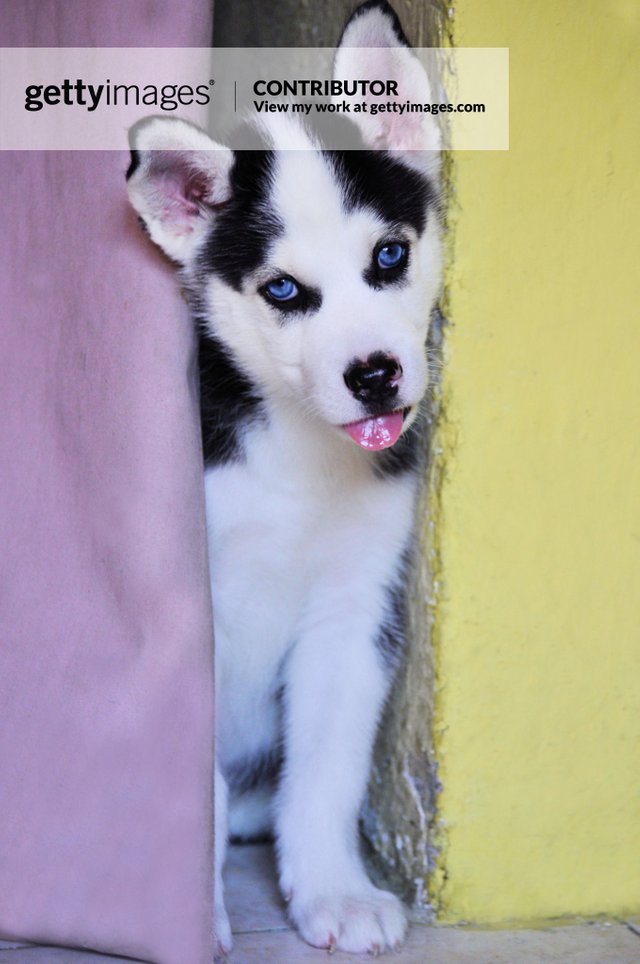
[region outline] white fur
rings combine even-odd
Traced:
[[[186,122],[178,121],[168,124],[163,119],[155,118],[140,126],[136,134],[135,147],[141,158],[139,166],[128,181],[129,198],[147,227],[152,238],[176,263],[185,264],[192,258],[209,231],[213,220],[213,208],[227,199],[229,192],[229,174],[233,161],[233,151],[214,142],[203,132]],[[170,169],[170,163],[180,162],[194,173],[202,173],[208,188],[197,204],[198,216],[192,216],[191,206],[181,194],[177,178],[172,178],[163,170]]]
[[[228,825],[234,834],[246,837],[272,829],[276,837],[281,887],[301,935],[316,946],[375,952],[394,947],[404,938],[406,920],[399,900],[371,885],[358,856],[358,815],[367,780],[375,732],[392,676],[375,644],[385,614],[386,592],[397,578],[401,559],[410,537],[417,480],[411,472],[381,479],[372,470],[371,455],[349,440],[342,426],[363,417],[362,406],[346,387],[343,374],[351,361],[381,351],[400,359],[402,370],[397,407],[416,409],[428,383],[424,344],[440,281],[439,229],[432,215],[421,238],[402,228],[411,249],[407,283],[374,290],[363,277],[372,252],[391,231],[371,210],[346,210],[329,161],[313,150],[301,128],[275,117],[265,129],[278,151],[270,203],[284,227],[264,263],[237,291],[212,274],[203,293],[208,326],[260,389],[267,418],[248,424],[242,438],[243,457],[211,468],[205,476],[216,650],[216,927],[221,947],[230,948],[231,933],[222,898],[222,870]],[[130,196],[155,241],[182,264],[186,285],[196,280],[194,258],[214,223],[216,206],[228,197],[231,154],[188,125],[157,121],[143,128],[142,161],[130,180]],[[391,57],[405,64],[407,95],[426,80],[407,48],[400,48],[379,9],[353,20],[338,58],[341,77],[362,76],[362,46],[391,48]],[[256,757],[283,741],[284,764],[275,799],[265,788],[230,799],[223,775],[236,760]],[[270,279],[287,274],[322,292],[322,305],[313,314],[285,322],[259,292]],[[182,197],[166,167],[166,151],[177,151],[176,166],[199,176],[197,196]],[[411,128],[402,147],[408,152],[433,151],[438,136],[427,122]],[[386,134],[363,123],[363,135],[373,144]],[[385,65],[371,53],[372,63],[379,75]]]
[[[397,43],[391,23],[380,16],[379,10],[371,9],[356,16],[347,26],[336,54],[334,72],[342,79],[351,81],[366,77],[375,78],[383,81],[398,80],[397,102],[402,103],[408,100],[420,103],[429,103],[433,100],[427,75],[422,65],[409,48]],[[357,116],[366,141],[377,148],[401,153],[406,162],[432,174],[437,174],[442,143],[442,132],[430,113],[412,113],[406,116],[387,112],[372,114],[367,112]],[[369,103],[375,103],[376,97],[369,96]]]
[[[275,810],[282,892],[291,896],[290,912],[307,941],[327,947],[333,935],[342,949],[357,951],[395,945],[405,934],[404,914],[395,899],[371,887],[357,852],[357,816],[365,788],[376,725],[389,680],[373,643],[383,615],[383,590],[392,580],[411,526],[415,480],[410,476],[392,483],[373,478],[358,448],[336,436],[331,426],[319,433],[302,413],[277,402],[270,409],[269,431],[257,429],[246,445],[247,461],[211,470],[205,480],[210,523],[212,589],[215,611],[218,742],[221,765],[241,754],[250,757],[272,744],[277,735],[278,721],[275,697],[278,686],[284,684],[287,692],[284,723],[286,763]],[[269,826],[269,813],[255,814],[255,801],[242,800],[230,818],[235,834],[250,835]]]
[[[415,405],[425,393],[427,374],[424,347],[429,318],[424,309],[434,302],[441,278],[437,224],[432,220],[422,238],[414,243],[414,254],[409,268],[413,282],[404,288],[373,291],[361,277],[372,248],[388,231],[371,211],[344,212],[327,163],[312,151],[281,153],[277,161],[275,207],[287,227],[285,236],[277,241],[268,263],[259,272],[251,291],[237,292],[213,276],[209,282],[208,305],[215,331],[226,343],[232,344],[237,357],[270,395],[286,398],[338,427],[363,416],[358,402],[345,390],[342,374],[350,360],[380,349],[398,355],[403,365],[403,405]],[[311,323],[280,325],[256,289],[280,272],[290,274],[310,286],[322,284],[323,305]],[[322,197],[322,205],[309,205],[308,198]]]

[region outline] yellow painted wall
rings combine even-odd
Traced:
[[[457,46],[509,46],[511,70],[510,152],[456,155],[453,266],[450,273],[449,329],[440,442],[445,452],[438,543],[441,584],[436,626],[437,702],[436,742],[444,791],[440,799],[442,857],[432,888],[441,919],[492,922],[640,911],[640,4],[634,0],[458,0],[453,30]]]

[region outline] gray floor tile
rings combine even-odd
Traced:
[[[397,964],[535,964],[640,964],[640,938],[624,923],[598,922],[536,930],[475,930],[468,927],[455,928],[412,926],[405,946],[399,953],[389,954],[384,958]],[[231,847],[226,874],[227,904],[234,932],[234,949],[230,956],[230,964],[310,964],[328,959],[326,952],[309,947],[287,925],[286,912],[278,891],[272,850],[269,846]],[[343,964],[370,959],[366,957],[337,952],[330,959],[332,964]]]
[[[286,928],[288,925],[285,906],[278,889],[273,848],[269,845],[252,845],[250,846],[234,846],[230,848],[225,869],[225,901],[234,933],[249,931]]]
[[[633,932],[640,937],[640,916],[632,918],[625,921],[628,928]]]
[[[599,930],[586,924],[558,928],[551,931],[481,931],[464,929],[412,926],[406,946],[399,952],[386,955],[382,959],[394,964],[638,964],[640,960],[640,940],[623,925],[615,924]],[[238,935],[230,960],[231,964],[315,964],[328,960],[333,964],[350,964],[370,957],[337,952],[329,958],[326,952],[309,947],[290,931]]]

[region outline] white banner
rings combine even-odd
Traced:
[[[241,122],[270,112],[297,116],[311,123],[339,115],[351,120],[357,113],[406,115],[435,114],[441,123],[446,146],[454,150],[508,150],[509,123],[508,50],[504,48],[416,49],[414,53],[426,70],[423,97],[404,98],[391,69],[382,77],[343,78],[333,75],[334,49],[324,48],[0,48],[0,150],[126,150],[128,128],[150,114],[184,118],[205,127],[215,139],[235,149],[243,146],[237,131]],[[334,150],[361,147],[348,136],[352,125],[337,124],[323,129],[323,146]]]

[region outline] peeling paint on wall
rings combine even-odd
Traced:
[[[439,421],[441,399],[439,375],[443,333],[443,316],[438,312],[432,324],[429,347],[430,357],[434,362],[428,424],[430,438],[425,440],[425,480],[417,511],[417,547],[408,595],[408,647],[406,658],[390,695],[381,725],[367,800],[363,812],[363,830],[388,881],[410,906],[415,917],[424,920],[433,919],[433,910],[428,895],[428,877],[436,868],[436,847],[434,829],[436,818],[436,798],[440,788],[432,742],[434,681],[432,641],[438,603],[439,565],[437,542],[437,515],[439,480],[444,464],[436,426]]]

